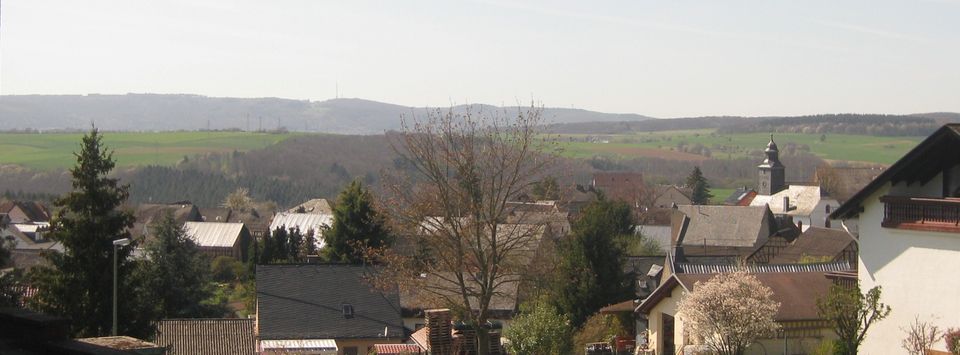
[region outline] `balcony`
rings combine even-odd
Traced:
[[[885,206],[882,226],[886,228],[892,228],[955,233],[960,233],[960,198],[928,198],[888,196],[884,196],[879,199]]]

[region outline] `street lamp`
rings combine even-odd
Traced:
[[[117,318],[118,280],[118,265],[117,256],[119,247],[128,246],[131,242],[131,238],[121,238],[113,241],[114,266],[113,269],[113,308],[112,331],[113,336],[117,336]]]

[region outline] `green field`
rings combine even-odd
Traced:
[[[293,135],[282,134],[243,132],[166,132],[146,133],[124,132],[103,132],[105,146],[113,151],[118,166],[163,165],[173,165],[185,156],[207,153],[241,151],[263,148],[277,143]],[[22,134],[0,133],[0,164],[16,164],[39,169],[67,168],[75,164],[73,152],[77,151],[83,134]]]
[[[703,130],[668,131],[617,135],[560,135],[558,138],[566,156],[576,158],[588,158],[596,156],[604,156],[621,158],[642,157],[660,157],[679,160],[700,160],[709,159],[705,155],[685,152],[680,148],[681,143],[691,147],[698,144],[710,150],[710,157],[717,159],[732,159],[750,156],[750,151],[762,150],[770,138],[767,133],[719,134],[710,129]],[[821,134],[777,133],[773,137],[783,152],[791,142],[801,149],[809,149],[809,152],[827,160],[851,161],[886,164],[891,164],[916,145],[924,137],[883,137],[860,135],[826,134],[821,142]]]

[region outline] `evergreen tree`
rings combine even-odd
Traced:
[[[271,236],[269,247],[268,257],[265,263],[270,263],[285,262],[288,258],[288,233],[285,226],[281,226],[274,230]]]
[[[688,177],[687,176],[686,186],[692,189],[692,193],[691,200],[694,205],[703,205],[708,203],[713,196],[710,192],[710,187],[709,183],[698,166],[697,165]]]
[[[209,316],[222,316],[218,311],[202,305],[202,301],[213,295],[209,288],[211,277],[206,256],[201,253],[197,245],[186,235],[184,230],[174,219],[172,213],[167,212],[158,223],[152,226],[155,232],[156,238],[147,242],[145,248],[147,258],[140,270],[150,292],[151,304],[155,307],[156,313],[160,318],[189,318]]]
[[[324,234],[325,248],[324,253],[329,261],[333,261],[353,263],[362,263],[362,258],[356,251],[356,246],[361,246],[377,248],[390,245],[391,237],[383,219],[374,208],[372,197],[359,181],[355,180],[340,193],[336,205],[333,210],[333,224]]]
[[[304,239],[299,227],[289,229],[286,248],[287,252],[287,262],[301,262],[306,258],[301,256]]]
[[[58,211],[52,220],[49,236],[64,247],[64,253],[51,252],[45,255],[50,265],[36,268],[30,273],[39,292],[31,299],[32,307],[41,311],[70,318],[73,334],[79,337],[104,336],[110,333],[112,320],[114,248],[116,252],[120,295],[117,300],[119,309],[119,333],[135,335],[145,334],[150,320],[142,309],[134,309],[142,305],[136,297],[141,288],[131,276],[134,264],[128,258],[137,243],[115,248],[113,241],[129,237],[134,218],[131,212],[120,208],[128,196],[128,187],[107,176],[115,165],[112,155],[102,145],[102,137],[95,128],[83,137],[76,165],[70,169],[73,190],[55,201]]]
[[[623,272],[624,258],[623,247],[619,241],[623,235],[631,234],[634,223],[630,208],[625,202],[601,199],[588,205],[574,224],[569,238],[560,242],[558,252],[560,257],[555,285],[550,301],[561,313],[568,316],[573,327],[577,328],[592,314],[604,306],[633,298],[633,284],[630,276]]]

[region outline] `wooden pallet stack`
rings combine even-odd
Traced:
[[[425,310],[425,326],[427,329],[428,341],[430,345],[431,353],[437,355],[453,355],[453,342],[451,330],[451,323],[452,317],[449,309]]]
[[[457,355],[475,355],[477,346],[476,339],[476,333],[474,329],[468,326],[463,326],[456,330],[454,334],[454,348]]]

